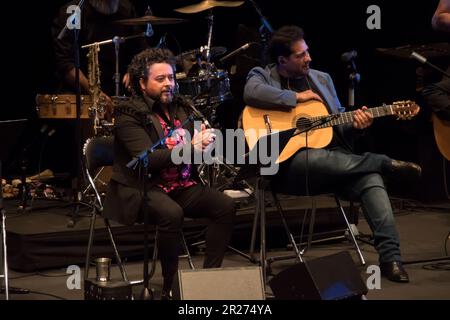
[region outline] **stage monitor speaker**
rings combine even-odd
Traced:
[[[236,267],[234,268],[219,268],[192,270],[178,270],[178,284],[175,283],[174,298],[182,300],[265,300],[265,288],[263,284],[261,267]]]
[[[297,264],[282,271],[271,280],[269,284],[276,299],[287,300],[330,300],[353,299],[361,299],[363,295],[367,294],[367,288],[361,277],[359,272],[350,255],[346,250],[338,253]]]

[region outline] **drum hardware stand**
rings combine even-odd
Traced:
[[[217,184],[217,179],[222,172],[220,167],[224,167],[232,174],[233,178],[232,180],[234,185],[235,178],[238,176],[239,171],[233,166],[225,162],[222,157],[215,156],[211,159],[213,159],[213,164],[209,165],[203,162],[198,168],[199,177],[202,183],[211,187],[216,188],[221,191]],[[194,111],[195,114],[199,115],[199,116],[208,128],[213,128],[210,124],[208,120],[200,111],[196,109],[194,105],[191,105],[191,107]],[[253,194],[254,188],[249,183],[242,179],[242,183],[250,190],[250,194]],[[208,178],[207,182],[204,177],[205,173]],[[210,105],[209,97],[208,95],[208,105]],[[192,99],[195,101],[195,99],[198,95]]]
[[[250,0],[260,18],[261,24],[260,28],[259,29],[261,45],[262,45],[261,60],[262,67],[268,64],[267,55],[266,53],[267,49],[268,40],[270,39],[271,35],[274,31],[272,27],[268,21],[262,13],[261,9],[258,6],[254,0]]]
[[[22,152],[22,157],[20,166],[21,174],[21,184],[19,192],[20,196],[20,203],[17,211],[20,213],[28,212],[32,210],[32,206],[28,206],[27,202],[29,194],[29,190],[30,190],[26,180],[26,172],[28,164],[28,162],[25,157],[26,148],[24,148]]]
[[[132,39],[144,37],[146,36],[145,32],[143,32],[138,34],[130,36],[124,37],[115,36],[115,37],[111,39],[84,45],[80,48],[84,49],[89,48],[93,46],[101,46],[105,44],[107,44],[114,43],[115,49],[115,72],[114,76],[115,84],[115,96],[119,97],[120,95],[120,73],[119,62],[120,44]]]

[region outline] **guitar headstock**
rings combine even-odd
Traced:
[[[410,100],[405,100],[407,101],[397,101],[393,103],[390,107],[392,108],[393,115],[397,116],[397,120],[410,120],[415,116],[417,115],[420,110],[420,108],[415,102]]]

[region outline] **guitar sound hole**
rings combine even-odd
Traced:
[[[296,120],[296,127],[301,131],[302,131],[306,130],[312,126],[312,122],[311,119],[303,117]]]

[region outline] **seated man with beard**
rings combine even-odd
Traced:
[[[206,234],[206,253],[204,263],[205,268],[220,267],[232,233],[235,209],[233,200],[219,191],[203,185],[199,181],[196,169],[192,163],[175,164],[171,153],[191,142],[191,156],[196,152],[202,153],[215,140],[212,129],[194,130],[192,120],[181,126],[193,111],[187,102],[174,95],[175,81],[175,60],[173,55],[168,49],[147,49],[135,56],[128,69],[133,95],[132,99],[121,104],[116,109],[114,160],[113,172],[106,199],[104,212],[106,217],[127,225],[143,221],[144,214],[149,214],[150,220],[158,226],[158,244],[163,277],[164,281],[163,285],[162,298],[170,297],[170,291],[178,266],[178,242],[184,216],[194,218],[207,217],[210,221]],[[126,167],[127,163],[143,151],[148,149],[166,135],[170,135],[148,157],[148,170],[150,174],[145,181],[146,198],[143,197],[142,181],[138,174],[139,169],[133,170]],[[188,133],[192,139],[187,138]]]

